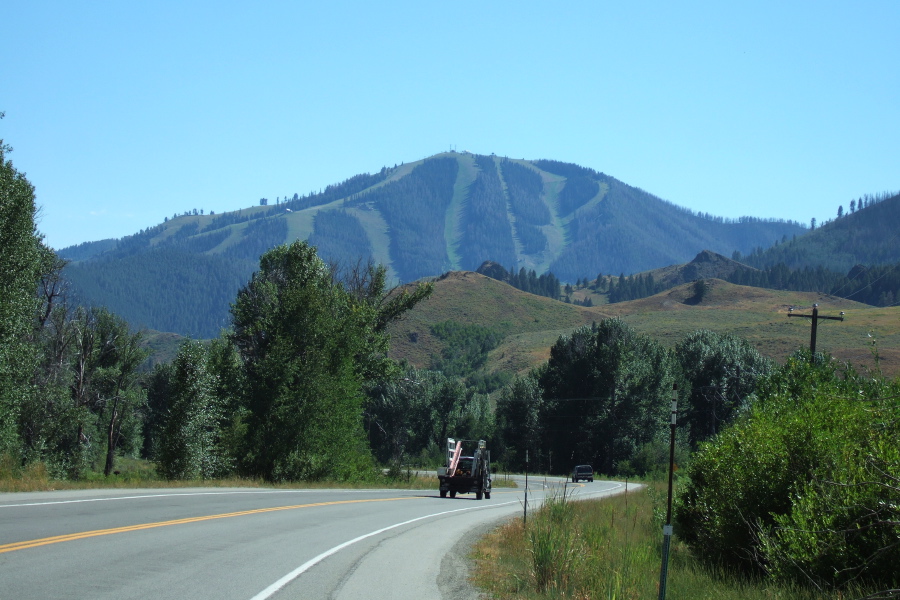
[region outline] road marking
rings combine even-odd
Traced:
[[[195,517],[106,529],[89,531],[18,542],[0,545],[0,554],[15,551],[47,545],[95,537],[143,530],[167,526],[184,524],[272,512],[305,508],[359,503],[425,499],[428,496],[412,496],[408,497],[371,499],[345,500],[265,508],[228,513]]]
[[[345,548],[358,542],[396,528],[426,519],[453,513],[470,510],[494,508],[517,503],[514,501],[503,503],[477,506],[451,510],[423,516],[382,528],[343,543],[328,550],[311,559],[283,577],[250,599],[253,600],[266,600],[289,583],[326,558],[333,555]]]
[[[432,496],[412,496],[406,497],[371,499],[345,500],[266,508],[158,522],[115,528],[82,532],[0,545],[0,554],[31,548],[70,541],[168,526],[184,524],[263,513],[314,507],[373,502],[425,499]],[[323,554],[301,567],[304,571],[326,557],[355,542],[388,530],[423,519],[466,510],[506,505],[515,502],[464,508],[429,515],[391,526],[352,540]],[[145,496],[134,496],[118,498],[62,501],[40,504],[50,504],[122,499],[185,495],[209,495],[235,493],[256,493],[254,492],[205,492],[185,494],[164,494]],[[588,494],[603,494],[611,489],[594,491]],[[497,493],[520,493],[524,490],[511,490]],[[622,487],[622,484],[617,484],[614,489]],[[256,596],[255,598],[266,598],[269,596]],[[281,584],[278,589],[286,584],[289,580]],[[299,571],[291,579],[303,572]],[[24,504],[15,506],[30,506]]]

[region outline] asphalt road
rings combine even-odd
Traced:
[[[475,501],[473,493],[441,500],[436,491],[360,490],[265,490],[245,489],[103,490],[0,494],[0,600],[43,599],[232,599],[236,600],[293,599],[426,599],[478,597],[467,584],[465,566],[457,554],[489,526],[523,511],[524,489],[495,488],[490,500]],[[621,482],[597,482],[566,486],[579,499],[624,491]],[[534,507],[556,482],[530,478],[529,507]]]

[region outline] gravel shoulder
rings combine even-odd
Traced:
[[[450,550],[445,556],[442,561],[437,583],[443,600],[483,600],[489,597],[475,586],[470,580],[470,576],[474,568],[474,559],[469,558],[473,548],[480,538],[483,532],[490,531],[516,517],[512,516],[504,516],[486,525],[480,525],[467,532]]]

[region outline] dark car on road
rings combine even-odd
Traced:
[[[573,469],[572,474],[572,482],[576,483],[580,480],[584,480],[588,481],[593,482],[593,470],[591,465],[578,465]]]

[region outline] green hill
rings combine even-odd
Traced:
[[[877,343],[882,368],[889,374],[900,374],[900,307],[878,308],[826,295],[804,292],[775,291],[736,285],[717,279],[705,280],[706,292],[698,302],[694,283],[684,284],[648,298],[591,308],[577,306],[522,292],[502,282],[475,273],[456,271],[436,280],[433,295],[392,326],[392,356],[423,368],[428,366],[432,356],[440,355],[445,345],[430,332],[433,324],[447,320],[501,329],[505,333],[503,341],[489,353],[486,371],[520,373],[547,361],[551,345],[561,336],[580,326],[611,316],[621,317],[636,329],[670,347],[698,328],[739,335],[747,339],[763,354],[781,361],[797,349],[809,347],[810,325],[807,319],[787,318],[789,307],[808,308],[817,302],[823,315],[845,312],[845,322],[826,321],[819,325],[817,349],[860,366],[874,367],[873,340]]]

